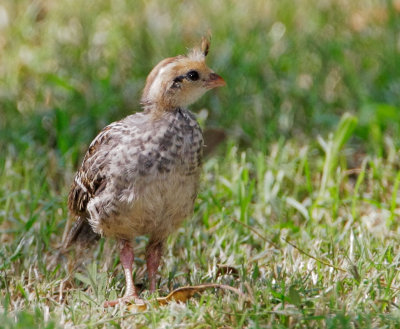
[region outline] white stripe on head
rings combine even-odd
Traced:
[[[165,80],[165,78],[166,72],[174,66],[176,66],[176,62],[171,62],[164,66],[164,67],[160,68],[150,87],[148,91],[147,98],[150,99],[157,99],[160,92],[163,92],[162,84]]]

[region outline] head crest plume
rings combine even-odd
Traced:
[[[205,58],[208,54],[210,46],[211,38],[210,36],[206,37],[202,37],[201,46],[201,50]]]
[[[203,36],[201,42],[200,47],[196,47],[191,50],[187,56],[195,60],[204,60],[204,58],[208,55],[210,46],[211,39],[211,35],[209,33],[208,36]]]

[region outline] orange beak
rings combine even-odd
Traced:
[[[215,73],[211,73],[209,76],[208,80],[206,80],[206,86],[208,89],[212,89],[217,87],[221,87],[226,85],[226,83],[224,79],[222,77]]]

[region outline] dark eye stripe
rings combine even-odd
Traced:
[[[182,82],[185,77],[186,76],[182,75],[177,77],[172,81],[177,82]]]
[[[199,73],[197,71],[193,70],[191,71],[189,71],[186,76],[189,80],[194,81],[198,80],[199,78]]]

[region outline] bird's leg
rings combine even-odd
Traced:
[[[130,242],[126,240],[120,240],[120,261],[123,267],[125,276],[126,284],[126,289],[125,293],[123,297],[116,300],[108,301],[104,302],[104,307],[111,307],[116,305],[122,303],[129,301],[133,301],[136,303],[143,303],[143,301],[139,298],[133,281],[132,274],[132,267],[134,260],[134,255],[132,247]]]
[[[149,244],[146,249],[146,259],[149,282],[149,284],[150,292],[154,292],[156,288],[156,277],[157,271],[159,266],[162,253],[163,246],[163,242],[161,241],[154,242],[150,241]]]
[[[123,241],[122,243],[122,247],[120,251],[120,261],[124,270],[125,277],[126,283],[126,290],[124,296],[125,297],[138,297],[134,284],[132,274],[132,268],[134,260],[134,255],[132,247],[129,241]]]

